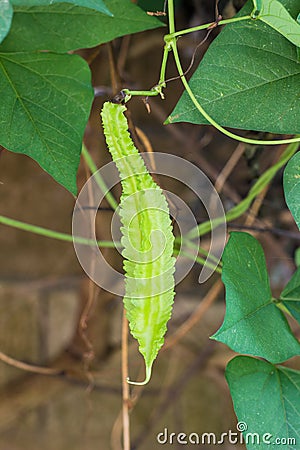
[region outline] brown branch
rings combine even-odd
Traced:
[[[126,317],[126,312],[124,308],[123,312],[122,325],[122,381],[123,403],[122,409],[123,427],[123,450],[130,450],[130,427],[129,412],[130,396],[128,380],[128,321]]]
[[[204,298],[196,309],[186,321],[166,340],[161,352],[171,348],[181,340],[199,321],[214,302],[217,298],[218,294],[222,291],[223,285],[220,278],[212,287],[205,296]]]
[[[227,180],[243,154],[245,150],[245,144],[240,142],[237,146],[233,153],[219,174],[215,182],[215,189],[219,194],[222,190]]]
[[[48,368],[29,364],[12,358],[0,351],[0,360],[6,364],[25,371],[44,375],[60,375],[64,374],[64,370],[56,368]]]

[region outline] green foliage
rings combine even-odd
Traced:
[[[82,48],[92,47],[111,40],[117,37],[157,27],[162,25],[160,21],[146,14],[129,0],[110,0],[109,8],[114,17],[108,16],[93,10],[64,3],[58,3],[47,6],[15,6],[14,15],[10,33],[0,47],[0,52],[7,52],[45,50],[50,50],[56,52],[65,52]]]
[[[156,27],[162,25],[157,19],[148,16],[129,0],[110,0],[109,5],[110,16],[103,2],[94,0],[82,0],[63,3],[58,0],[54,2],[47,0],[14,0],[14,13],[10,32],[0,46],[0,79],[1,93],[0,116],[0,145],[14,152],[23,153],[35,159],[51,176],[74,194],[77,193],[76,176],[82,144],[83,133],[87,122],[93,98],[90,73],[87,64],[76,55],[61,55],[52,52],[65,52],[76,49],[94,46],[120,36]],[[36,50],[52,50],[47,53]],[[10,26],[7,21],[6,28]]]
[[[284,173],[284,178],[283,183],[286,202],[297,224],[299,229],[300,229],[300,175],[300,152],[299,152],[291,158],[286,167]]]
[[[292,18],[288,12],[284,7],[282,3],[277,0],[263,0],[259,8],[259,13],[257,18],[270,26],[295,45],[300,47],[300,26],[297,21]]]
[[[226,375],[238,420],[246,424],[246,429],[244,436],[248,450],[266,449],[281,449],[294,450],[299,447],[300,437],[300,373],[282,366],[277,367],[267,362],[244,356],[238,356],[229,362],[226,371]],[[279,437],[281,444],[276,441]],[[259,435],[260,442],[257,441]]]
[[[211,45],[191,79],[189,84],[193,92],[205,111],[222,126],[287,134],[300,133],[300,106],[297,93],[299,89],[300,77],[300,66],[298,60],[296,47],[275,30],[258,20],[251,19],[227,25]],[[208,123],[196,108],[185,91],[169,118],[169,122],[185,121],[200,124]],[[292,16],[296,18],[298,13],[298,0],[283,0],[282,4],[287,8]],[[252,5],[249,1],[244,8],[240,11],[239,16],[251,14]]]
[[[12,6],[10,2],[6,0],[0,0],[0,43],[1,43],[8,33],[10,29],[11,23],[12,22],[13,10]]]
[[[122,194],[120,204],[120,216],[122,224],[122,237],[121,242],[124,248],[122,254],[125,259],[124,266],[126,277],[126,289],[124,299],[124,304],[132,335],[138,340],[140,353],[144,356],[146,368],[146,376],[145,381],[136,384],[145,384],[150,380],[153,362],[164,342],[164,336],[166,332],[166,325],[171,315],[174,296],[174,283],[175,259],[173,253],[174,239],[167,201],[161,189],[154,181],[148,171],[141,156],[131,140],[128,130],[128,124],[124,114],[125,106],[106,102],[101,112],[107,145],[120,174],[122,187]]]
[[[107,7],[103,1],[104,0],[11,0],[11,2],[14,7],[19,6],[25,6],[29,7],[34,6],[49,6],[53,4],[60,3],[65,3],[72,4],[76,6],[81,6],[87,8],[93,9],[102,13],[108,15],[112,16],[112,14]]]
[[[2,53],[0,57],[0,83],[3,88],[0,106],[0,143],[6,148],[15,152],[26,154],[34,159],[60,183],[73,193],[77,194],[76,176],[81,150],[81,144],[84,131],[93,99],[93,91],[91,85],[89,68],[83,59],[75,55],[58,55],[47,53],[38,53],[34,55],[27,53]]]
[[[270,288],[263,250],[257,240],[247,233],[233,232],[224,251],[223,258],[222,279],[226,288],[226,314],[223,324],[213,338],[226,344],[234,350],[238,352],[262,357],[274,363],[279,363],[296,355],[300,355],[300,345],[293,335],[285,318],[274,302]]]

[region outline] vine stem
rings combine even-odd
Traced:
[[[197,263],[203,266],[206,266],[212,269],[216,272],[220,274],[222,273],[222,268],[215,264],[213,264],[205,259],[198,255],[198,256],[192,258],[197,262]],[[181,255],[187,257],[187,258],[191,258],[191,257],[188,252],[181,251]],[[175,250],[174,251],[174,255],[178,255],[179,253],[179,251]],[[192,247],[192,243],[190,243],[191,248]]]
[[[95,241],[77,236],[73,236],[66,233],[59,232],[38,226],[23,222],[0,215],[0,224],[6,225],[15,228],[50,238],[51,238],[68,242],[75,242],[79,244],[90,245],[95,245]],[[96,241],[96,243],[99,247],[108,248],[122,247],[120,242],[106,241]]]

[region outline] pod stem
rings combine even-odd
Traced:
[[[139,381],[141,382],[135,381],[131,381],[128,377],[127,379],[127,383],[133,385],[141,385],[139,386],[146,385],[148,383],[151,377],[152,369],[152,364],[153,364],[152,362],[150,366],[146,365],[146,376],[144,381]]]

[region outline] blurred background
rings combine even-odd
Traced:
[[[0,450],[70,450],[121,449],[122,424],[121,347],[122,299],[98,288],[86,277],[77,260],[72,244],[53,240],[0,225],[0,352],[0,409]],[[151,382],[146,386],[133,388],[130,408],[132,449],[141,450],[160,449],[156,436],[167,428],[169,432],[195,433],[236,431],[236,419],[224,375],[225,365],[235,355],[225,346],[208,339],[222,323],[225,309],[223,288],[218,273],[202,286],[197,283],[201,267],[196,264],[186,279],[178,285],[173,315],[168,327],[167,341],[155,364]],[[177,102],[182,91],[180,79],[167,84],[164,102],[160,98],[150,99],[150,115],[139,97],[129,102],[130,118],[142,136],[137,144],[142,150],[151,145],[154,150],[178,155],[190,161],[203,170],[218,190],[226,210],[238,203],[247,193],[260,174],[277,160],[283,148],[259,149],[235,143],[210,127],[181,124],[163,126],[164,121]],[[95,98],[85,136],[85,144],[99,167],[111,160],[104,143],[99,115],[103,103],[123,87],[134,89],[149,89],[158,81],[165,28],[120,38],[112,43],[79,52],[91,66]],[[22,221],[70,234],[74,198],[27,157],[2,150],[0,156],[0,180],[1,214]],[[256,236],[264,247],[274,295],[279,292],[294,271],[294,256],[299,243],[296,226],[285,204],[282,189],[282,172],[280,172],[247,214],[229,226],[229,230],[235,229],[248,231]],[[177,28],[181,29],[215,20],[215,3],[211,0],[177,1]],[[163,180],[164,188],[176,191],[190,205],[199,223],[207,219],[202,206],[187,189],[173,185],[171,180]],[[195,48],[206,34],[198,32],[181,39],[178,43],[184,67],[189,66]],[[143,376],[143,361],[138,352],[136,343],[129,339],[129,369],[132,380]],[[97,229],[98,239],[110,239],[111,210],[106,209],[98,213]],[[244,0],[219,1],[219,9],[224,18],[233,16]],[[216,29],[197,51],[191,75],[212,40],[220,30]],[[107,250],[103,253],[115,267],[121,269],[122,261],[117,251]],[[79,190],[91,174],[82,160],[78,174]],[[49,373],[31,373],[17,361],[49,368]],[[141,6],[152,11],[161,10],[161,1],[140,0]],[[168,67],[167,78],[176,77],[172,59]],[[225,443],[223,449],[245,448],[241,445]],[[175,442],[163,447],[175,449],[181,446]],[[204,247],[209,245],[209,237],[200,242]],[[214,448],[211,443],[201,448]]]

